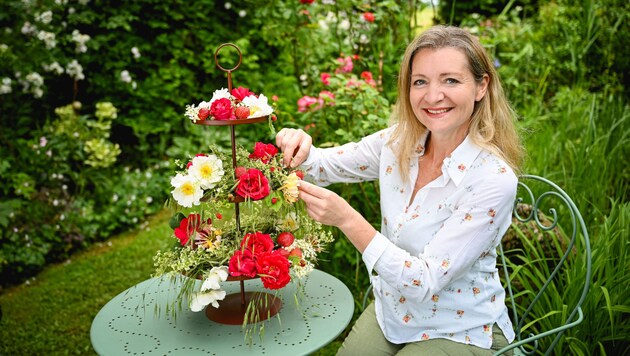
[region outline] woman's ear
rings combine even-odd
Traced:
[[[478,102],[485,96],[489,84],[490,78],[487,73],[482,78],[481,82],[478,83],[477,88],[477,93],[475,99],[476,102]]]

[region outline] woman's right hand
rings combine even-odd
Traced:
[[[280,130],[276,136],[276,145],[283,153],[283,166],[289,168],[295,168],[302,164],[308,157],[312,143],[312,138],[307,133],[300,129],[289,129],[285,128]]]

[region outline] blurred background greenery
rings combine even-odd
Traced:
[[[89,342],[90,320],[109,298],[151,275],[151,256],[170,239],[162,212],[174,160],[201,152],[211,143],[229,145],[228,131],[192,125],[183,116],[185,105],[209,99],[215,89],[227,86],[226,75],[215,67],[215,48],[229,41],[242,50],[242,64],[233,74],[234,84],[273,97],[278,119],[273,126],[306,129],[318,146],[332,146],[359,138],[386,126],[395,94],[397,68],[407,42],[428,25],[435,23],[462,25],[478,36],[492,55],[510,99],[516,109],[527,154],[524,172],[546,176],[568,191],[584,215],[592,240],[594,259],[594,283],[586,305],[584,322],[568,333],[557,354],[621,354],[630,352],[628,233],[630,213],[628,198],[630,122],[628,84],[630,48],[628,43],[630,4],[620,0],[563,0],[387,1],[345,0],[297,1],[136,0],[122,3],[109,0],[21,0],[0,3],[0,143],[0,286],[0,302],[4,315],[0,323],[0,354],[92,354]],[[337,241],[320,263],[320,268],[342,279],[360,302],[368,282],[358,253],[336,230]],[[380,221],[377,185],[368,183],[332,187],[378,227]],[[238,141],[248,148],[255,141],[273,142],[272,131],[251,125],[237,128]],[[226,68],[235,64],[236,54],[228,49],[219,57]],[[338,341],[322,353],[338,347]]]

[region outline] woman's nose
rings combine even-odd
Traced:
[[[429,84],[427,87],[427,92],[425,96],[425,100],[430,103],[434,103],[439,102],[444,99],[444,94],[440,85],[438,84]]]

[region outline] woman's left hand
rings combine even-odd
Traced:
[[[351,212],[356,212],[345,200],[335,193],[325,188],[320,187],[304,181],[300,181],[299,188],[299,197],[306,203],[308,215],[315,220],[323,224],[337,227],[353,213]]]
[[[305,202],[309,216],[315,220],[325,225],[336,226],[343,232],[358,250],[362,253],[373,238],[377,232],[372,225],[347,202],[337,194],[329,190],[304,181],[300,181],[299,190],[299,197]]]

